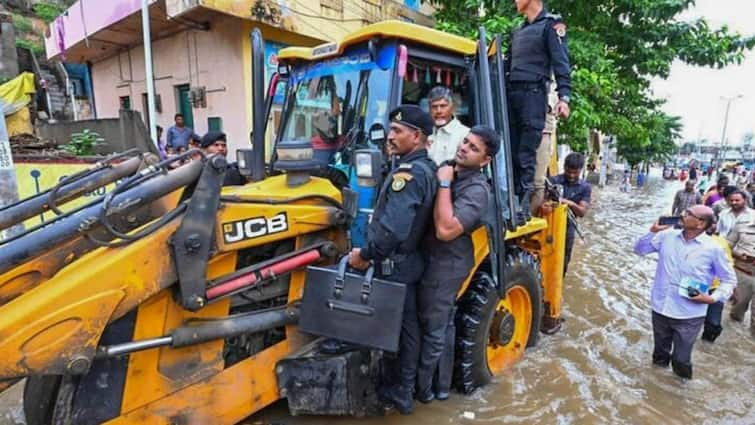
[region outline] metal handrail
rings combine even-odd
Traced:
[[[65,89],[70,98],[73,114],[74,121],[78,121],[78,112],[76,103],[74,90],[67,71],[61,61],[56,61],[56,69],[63,75],[65,82]]]
[[[42,71],[38,61],[35,54],[31,49],[27,49],[32,61],[32,68],[34,73],[37,77],[37,81],[39,82],[39,86],[44,89],[45,97],[45,102],[47,106],[48,121],[54,121],[51,101],[47,84],[50,83],[44,80],[46,84],[44,85],[41,84],[42,76]]]

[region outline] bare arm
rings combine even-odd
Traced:
[[[442,241],[450,241],[456,238],[462,234],[464,230],[462,225],[459,221],[453,214],[453,205],[451,197],[451,190],[447,188],[439,188],[436,196],[434,210],[434,220],[436,231],[436,237]]]

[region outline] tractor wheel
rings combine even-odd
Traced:
[[[504,284],[506,289],[504,298],[500,298],[496,285],[491,276],[485,273],[478,273],[458,303],[456,323],[455,383],[462,392],[467,393],[490,382],[491,378],[517,362],[524,354],[526,347],[534,345],[537,341],[542,313],[542,295],[541,278],[537,261],[524,251],[516,250],[507,256],[507,262]]]
[[[26,379],[23,396],[23,407],[27,425],[46,425],[51,424],[61,380],[61,376],[57,375],[45,375],[43,376],[31,376]]]

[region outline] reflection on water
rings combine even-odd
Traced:
[[[745,325],[728,321],[728,308],[724,315],[724,332],[714,345],[697,342],[694,353],[695,380],[685,382],[675,377],[670,371],[651,367],[652,335],[650,325],[649,291],[656,265],[655,257],[640,258],[632,253],[633,244],[659,215],[669,212],[673,195],[682,185],[678,182],[664,182],[656,171],[648,186],[628,193],[619,192],[617,184],[593,191],[593,210],[581,223],[586,242],[576,241],[573,261],[565,282],[564,306],[565,328],[559,335],[541,338],[539,346],[527,352],[525,359],[490,385],[469,396],[455,394],[447,401],[417,406],[414,415],[358,420],[365,424],[471,424],[475,423],[548,424],[755,424],[755,344]],[[357,423],[354,418],[289,417],[284,401],[251,418],[251,422],[316,425]]]

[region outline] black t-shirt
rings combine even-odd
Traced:
[[[564,174],[560,174],[550,178],[551,183],[563,186],[563,197],[572,201],[578,204],[583,201],[591,202],[591,185],[584,180],[580,179],[574,183],[570,183],[566,178]],[[575,224],[570,221],[569,220],[567,228],[567,234],[573,234],[576,229]]]
[[[434,225],[430,226],[424,242],[427,258],[427,267],[423,280],[456,279],[466,277],[474,264],[474,253],[471,233],[482,224],[482,218],[487,211],[490,193],[490,188],[484,177],[479,170],[465,170],[458,173],[451,185],[451,194],[453,205],[453,213],[462,225],[464,232],[454,240],[448,241],[441,241],[436,237]]]

